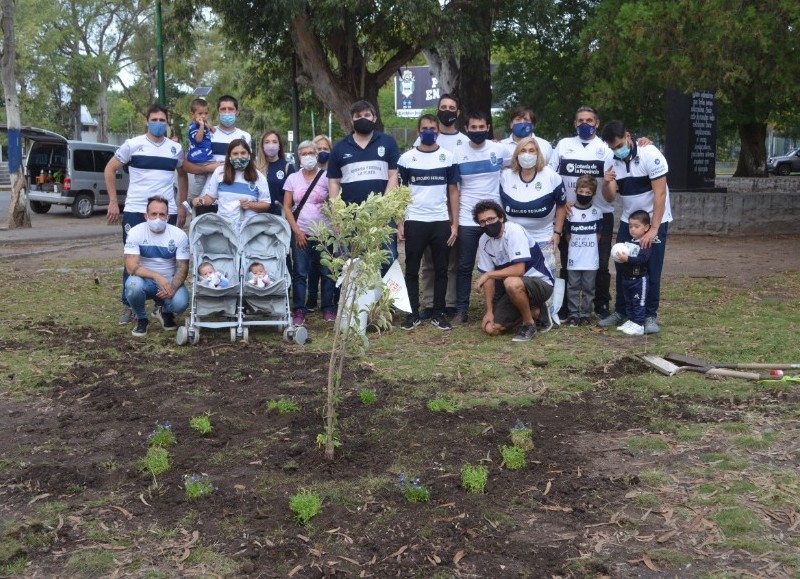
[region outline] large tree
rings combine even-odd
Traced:
[[[713,91],[738,129],[741,149],[735,176],[766,176],[766,126],[780,113],[797,106],[797,80],[800,76],[800,4],[795,0],[764,0],[757,2],[746,0],[682,0],[671,2],[659,0],[603,0],[586,36],[588,61],[587,78],[600,106],[610,106],[626,112],[626,122],[640,125],[649,117],[663,115],[665,91],[670,88]]]

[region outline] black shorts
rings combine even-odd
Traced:
[[[523,282],[532,308],[542,308],[553,293],[553,286],[537,278],[531,277],[522,277]],[[507,294],[504,294],[498,301],[494,308],[494,322],[506,328],[510,328],[521,322],[522,316]]]

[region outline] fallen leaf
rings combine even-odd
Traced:
[[[552,486],[552,482],[553,481],[549,480],[548,481],[545,488],[543,495],[545,495],[549,494],[550,491]]]
[[[235,486],[234,484],[234,489],[238,491],[242,491],[242,492],[246,490],[246,486],[245,485],[237,484]]]
[[[666,542],[674,536],[679,531],[675,530],[672,530],[658,537],[657,540],[658,543],[662,543]]]
[[[453,564],[457,565],[460,561],[466,555],[465,551],[461,550],[460,550],[454,555],[453,560]]]
[[[337,533],[340,529],[342,527],[339,527],[325,531],[326,533],[330,534]]]
[[[304,568],[302,565],[298,565],[292,569],[287,575],[288,577],[292,577]]]
[[[657,567],[653,562],[650,557],[647,553],[643,553],[643,561],[646,566],[651,570],[655,572],[660,572],[660,568]]]
[[[361,565],[358,561],[354,560],[354,559],[339,555],[339,558],[356,565],[358,566],[362,566]]]
[[[180,563],[186,560],[191,554],[191,549],[187,548],[185,548],[182,555],[181,556],[178,560],[179,564]]]
[[[49,493],[45,493],[36,496],[26,504],[30,505],[34,503],[39,500],[40,500],[48,497],[52,495]]]
[[[127,520],[131,520],[134,516],[128,511],[122,507],[112,505],[112,507],[120,512],[125,516]]]
[[[309,542],[310,540],[309,538],[301,534],[298,534],[295,536],[305,542]]]
[[[149,507],[152,507],[146,501],[143,496],[143,493],[140,493],[139,498],[143,504],[144,504]]]
[[[390,555],[389,556],[388,558],[393,558],[398,557],[409,548],[407,544],[398,549],[397,551]]]

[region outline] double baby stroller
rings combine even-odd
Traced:
[[[249,341],[249,326],[273,326],[284,330],[284,339],[300,344],[305,343],[307,336],[305,328],[291,326],[289,296],[290,278],[286,260],[290,249],[290,229],[287,222],[280,217],[268,214],[259,214],[245,221],[239,231],[229,220],[212,213],[197,216],[192,222],[189,233],[193,278],[189,314],[184,325],[178,328],[176,340],[179,345],[199,343],[200,328],[218,329],[229,328],[231,341]],[[200,283],[197,269],[202,262],[208,262],[229,281],[228,287],[209,287]],[[249,267],[256,262],[261,263],[267,271],[270,282],[266,287],[258,287],[248,282]]]

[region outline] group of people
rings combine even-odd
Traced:
[[[299,169],[285,160],[281,138],[274,130],[264,134],[253,155],[251,135],[235,126],[239,112],[237,99],[226,95],[217,100],[218,126],[209,125],[209,105],[202,99],[193,100],[187,157],[179,144],[166,138],[166,111],[156,104],[147,112],[147,133],[126,141],[106,168],[110,223],[118,219],[114,173],[123,163],[130,167],[130,184],[122,218],[125,259],[122,325],[137,320],[134,336],[147,334],[144,298],[156,299],[156,317],[165,329],[175,329],[174,315],[188,307],[184,285],[188,270],[188,242],[181,228],[187,216],[181,202],[187,198],[197,214],[214,205],[217,212],[238,225],[255,213],[270,212],[284,216],[292,231],[292,284],[293,324],[302,325],[319,300],[324,320],[336,320],[335,289],[312,237],[313,225],[325,218],[322,210],[327,200],[340,195],[346,203],[362,203],[370,193],[382,194],[403,183],[411,189],[411,202],[387,247],[392,261],[398,254],[397,239],[405,242],[405,278],[412,310],[400,326],[410,331],[426,319],[442,331],[468,323],[471,292],[481,293],[486,309],[480,325],[489,336],[514,331],[513,341],[529,341],[537,332],[561,323],[571,326],[588,325],[594,312],[601,327],[616,327],[630,336],[658,332],[657,314],[667,230],[671,217],[664,155],[646,139],[635,142],[621,121],[608,122],[599,135],[600,118],[592,107],[580,107],[574,120],[576,135],[561,140],[555,146],[534,134],[536,116],[526,107],[511,111],[508,139],[494,141],[490,117],[481,111],[463,114],[463,133],[456,126],[462,115],[458,99],[448,93],[440,97],[435,114],[423,114],[418,121],[418,139],[402,156],[394,138],[376,130],[377,113],[371,102],[357,101],[350,109],[353,131],[334,145],[323,134],[298,145]],[[614,232],[614,199],[622,199],[622,214],[615,240],[628,248],[618,252],[616,300],[611,310],[609,260]],[[560,312],[552,304],[556,278],[565,279],[567,298]],[[178,177],[178,203],[172,194],[175,170]],[[195,175],[190,193],[187,172]],[[480,277],[472,281],[476,261]],[[165,267],[168,252],[174,266]]]

